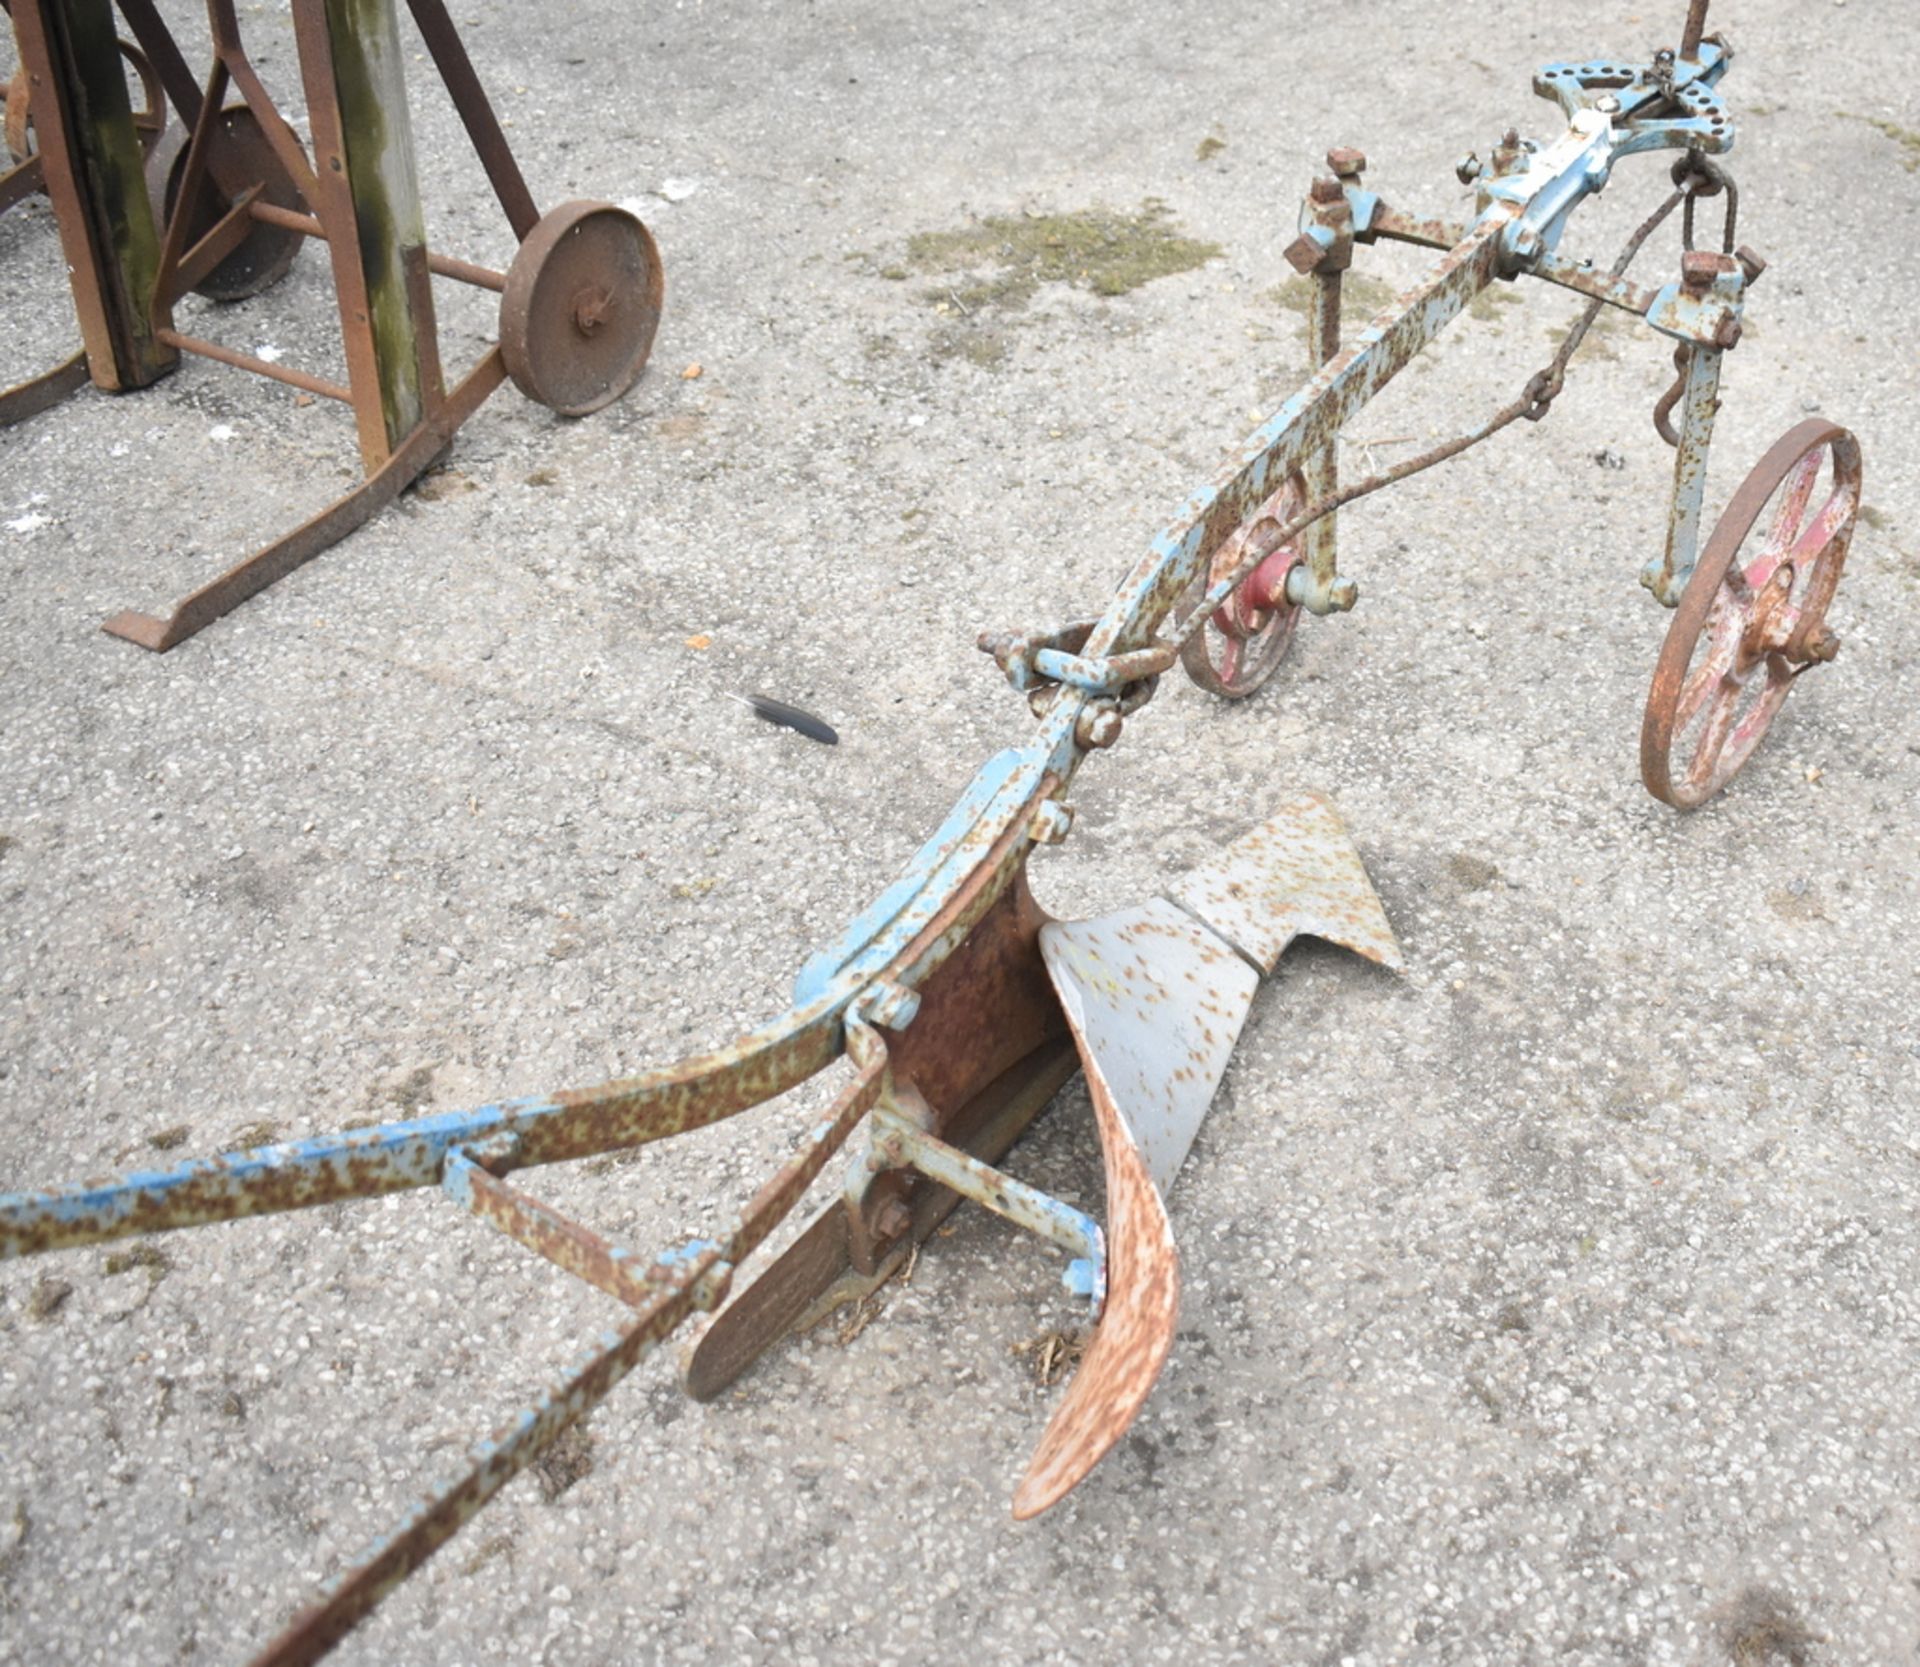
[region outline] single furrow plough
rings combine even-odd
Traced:
[[[1266,825],[1156,901],[1088,922],[1048,920],[1026,886],[1029,853],[1070,833],[1069,786],[1090,753],[1112,746],[1176,661],[1208,689],[1244,697],[1273,672],[1303,610],[1326,615],[1352,606],[1356,588],[1335,570],[1335,509],[1550,406],[1584,329],[1605,305],[1629,311],[1678,343],[1679,379],[1654,418],[1678,452],[1666,547],[1641,578],[1675,612],[1654,680],[1641,741],[1647,787],[1676,806],[1697,805],[1740,767],[1800,672],[1833,657],[1825,620],[1859,501],[1860,453],[1849,433],[1823,421],[1800,425],[1770,451],[1697,554],[1706,457],[1723,356],[1739,339],[1742,299],[1762,263],[1733,242],[1736,188],[1717,162],[1735,134],[1717,89],[1731,58],[1693,0],[1678,47],[1642,64],[1604,58],[1550,65],[1534,81],[1566,118],[1563,132],[1537,147],[1509,129],[1486,165],[1467,160],[1477,211],[1463,226],[1407,217],[1364,188],[1360,155],[1338,150],[1308,199],[1290,259],[1317,284],[1312,337],[1321,368],[1181,510],[1094,621],[981,640],[1039,719],[1032,736],[989,760],[897,881],[800,972],[790,1010],[726,1047],[621,1081],[0,1199],[0,1254],[26,1253],[429,1186],[634,1311],[339,1577],[260,1658],[278,1664],[316,1660],[558,1434],[697,1311],[719,1310],[682,1362],[688,1392],[712,1397],[782,1336],[884,1281],[965,1197],[1061,1245],[1098,1326],[1013,1498],[1017,1517],[1042,1513],[1087,1475],[1147,1399],[1174,1337],[1179,1263],[1165,1197],[1211,1100],[1258,985],[1296,934],[1315,934],[1392,967],[1400,953],[1364,870],[1330,805],[1311,794],[1290,798]],[[612,1244],[523,1191],[517,1172],[678,1135],[771,1100],[846,1055],[854,1078],[725,1233],[646,1258]],[[1334,463],[1340,425],[1488,285],[1530,273],[1588,297],[1584,318],[1523,394],[1471,433],[1387,471],[1341,486]],[[1100,1221],[1006,1174],[1000,1158],[1077,1067],[1085,1069],[1103,1155],[1107,1209]],[[1571,214],[1625,156],[1678,150],[1671,193],[1610,269],[1559,252]],[[1339,341],[1340,286],[1355,245],[1387,237],[1446,248],[1444,258],[1349,344]],[[726,1302],[737,1270],[851,1141],[845,1186],[752,1284]],[[1677,206],[1687,235],[1677,280],[1648,289],[1625,277],[1626,262]],[[1725,199],[1722,248],[1691,248],[1695,200]]]

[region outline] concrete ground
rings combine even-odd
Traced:
[[[519,1480],[338,1653],[342,1662],[1894,1663],[1920,1661],[1920,906],[1920,499],[1915,496],[1920,13],[1897,3],[1721,0],[1713,21],[1734,39],[1741,235],[1772,261],[1728,370],[1709,512],[1780,432],[1816,411],[1860,433],[1868,502],[1832,618],[1846,649],[1798,689],[1747,772],[1710,808],[1682,818],[1641,790],[1635,738],[1666,618],[1634,581],[1660,542],[1671,463],[1647,416],[1670,376],[1668,344],[1624,320],[1592,344],[1551,416],[1345,514],[1357,612],[1302,625],[1290,662],[1256,699],[1225,705],[1175,679],[1078,782],[1075,837],[1033,865],[1047,907],[1084,914],[1144,897],[1306,785],[1334,796],[1408,952],[1404,978],[1304,945],[1264,992],[1171,1205],[1187,1268],[1181,1339],[1152,1402],[1119,1451],[1052,1515],[1016,1526],[1006,1500],[1053,1401],[1027,1344],[1076,1320],[1053,1251],[969,1211],[868,1314],[800,1339],[711,1407],[685,1401],[664,1358],[641,1369],[539,1473]],[[577,423],[497,394],[421,493],[181,649],[156,658],[98,632],[104,615],[180,596],[356,478],[345,414],[204,361],[123,399],[90,391],[0,439],[0,1185],[22,1188],[599,1079],[716,1043],[780,1009],[792,972],[904,862],[981,759],[1030,723],[973,636],[1094,612],[1178,502],[1299,379],[1305,330],[1280,252],[1326,146],[1357,143],[1395,204],[1457,213],[1456,157],[1556,119],[1528,90],[1540,63],[1670,42],[1680,0],[1525,0],[1477,18],[1432,5],[748,5],[464,4],[455,13],[542,203],[587,195],[638,205],[665,253],[669,305],[649,372],[619,406]],[[238,1662],[612,1316],[612,1306],[425,1194],[20,1261],[0,1268],[0,1661]],[[530,1188],[636,1248],[664,1246],[724,1217],[783,1153],[807,1112],[784,1104],[640,1156],[540,1172]],[[1349,468],[1466,426],[1520,389],[1574,310],[1568,296],[1514,289],[1462,322],[1354,428]],[[29,204],[0,221],[7,382],[65,354],[74,335],[49,211]],[[423,65],[415,102],[432,236],[453,254],[503,261],[511,242]],[[324,262],[311,250],[281,288],[236,310],[187,307],[188,326],[322,370],[338,363]],[[1077,1088],[1011,1160],[1017,1172],[1097,1210],[1099,1153]],[[1603,260],[1665,189],[1660,158],[1625,164],[1571,239]],[[262,74],[298,104],[287,17],[281,4],[242,8]],[[470,363],[496,329],[491,298],[442,290],[447,361]],[[728,695],[757,689],[826,714],[837,751],[760,724]],[[1049,259],[1090,225],[1123,265],[1109,282]],[[1361,266],[1391,285],[1424,257],[1376,250]]]

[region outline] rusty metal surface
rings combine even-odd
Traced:
[[[1100,1226],[1092,1217],[970,1153],[939,1139],[896,1106],[885,1101],[875,1110],[870,1162],[906,1167],[1091,1263],[1094,1270],[1089,1282],[1097,1311],[1104,1294],[1104,1241]]]
[[[1205,574],[1193,582],[1175,609],[1175,620],[1183,622],[1206,603],[1210,587],[1223,582],[1234,583],[1225,602],[1209,610],[1206,620],[1181,645],[1181,664],[1196,685],[1226,699],[1244,698],[1263,686],[1280,664],[1292,642],[1301,609],[1287,597],[1288,576],[1304,561],[1307,541],[1333,527],[1331,514],[1310,526],[1304,535],[1282,537],[1282,529],[1300,516],[1309,502],[1304,472],[1296,470],[1261,508],[1214,551]],[[1330,470],[1331,446],[1314,459],[1329,494],[1336,487]],[[1232,577],[1246,560],[1258,555],[1258,564],[1236,583]]]
[[[696,1309],[713,1304],[722,1295],[729,1268],[718,1246],[710,1246],[672,1272],[669,1282],[637,1316],[612,1332],[542,1397],[469,1452],[467,1471],[426,1495],[393,1532],[368,1547],[359,1560],[255,1658],[256,1667],[303,1667],[324,1657],[404,1579],[423,1564],[493,1496],[550,1445],[571,1424],[598,1403]]]
[[[877,1102],[885,1086],[888,1063],[885,1042],[856,1015],[846,1021],[846,1046],[859,1072],[826,1115],[809,1130],[785,1165],[748,1201],[725,1242],[696,1241],[657,1260],[647,1276],[660,1287],[628,1324],[602,1338],[596,1350],[511,1423],[470,1451],[468,1469],[427,1496],[390,1535],[381,1537],[258,1657],[255,1667],[291,1667],[320,1659],[403,1579],[426,1560],[572,1422],[595,1405],[697,1309],[712,1308],[724,1298],[731,1273],[777,1226]],[[536,1219],[496,1189],[490,1200],[476,1193],[478,1208],[504,1226],[509,1219],[558,1252],[556,1260],[591,1255],[598,1272],[615,1284],[622,1257],[588,1250],[593,1236],[542,1208]]]
[[[1322,938],[1397,971],[1404,967],[1404,957],[1362,861],[1336,810],[1322,794],[1303,792],[1288,796],[1265,824],[1237,841],[1222,855],[1185,875],[1166,895],[1202,921],[1266,974],[1273,972],[1289,943],[1299,934]]]
[[[246,179],[260,201],[296,213],[304,206],[305,198],[268,139],[258,115],[244,102],[220,109],[177,148],[163,144],[149,161],[148,180],[156,221],[166,228],[171,259],[162,263],[156,306],[164,313],[187,288],[218,302],[236,302],[264,292],[288,276],[304,239],[261,219],[242,224],[236,245],[208,269],[177,281],[171,267],[188,263],[198,245],[230,211],[230,201],[209,170],[211,157],[219,155],[223,177]]]
[[[102,630],[155,652],[165,652],[261,590],[333,546],[388,505],[433,462],[457,430],[505,378],[504,364],[496,347],[450,393],[439,409],[416,429],[373,476],[302,525],[181,600],[166,618],[126,609],[103,622]]]
[[[924,1180],[899,1194],[909,1222],[866,1273],[855,1267],[848,1233],[853,1212],[845,1198],[830,1203],[765,1271],[735,1296],[688,1349],[681,1365],[681,1383],[687,1394],[701,1401],[717,1396],[781,1339],[818,1322],[836,1309],[865,1299],[885,1284],[963,1201],[957,1192]],[[1071,1040],[1059,1034],[1010,1067],[941,1123],[949,1140],[983,1162],[996,1163],[1079,1068]]]
[[[156,340],[147,303],[160,250],[144,190],[142,137],[136,129],[107,0],[21,0],[11,15],[21,60],[31,92],[34,141],[66,259],[70,289],[91,376],[97,385],[115,391],[150,385],[173,369],[175,354]]]
[[[977,1151],[945,1123],[977,1115],[994,1140],[1030,1115],[1058,1057],[1058,1012],[1035,980],[1034,943],[1051,933],[1100,1132],[1111,1256],[1109,1311],[1016,1496],[1016,1515],[1029,1516],[1058,1500],[1113,1445],[1149,1394],[1174,1336],[1179,1266],[1162,1195],[1206,1108],[1257,979],[1295,932],[1316,929],[1389,962],[1398,952],[1363,874],[1328,857],[1332,836],[1311,801],[1295,810],[1314,830],[1295,843],[1267,832],[1181,899],[1232,936],[1238,951],[1168,903],[1082,928],[1044,927],[1023,885],[1029,846],[1064,834],[1071,819],[1060,797],[1088,752],[1112,743],[1179,645],[1158,635],[1171,596],[1198,585],[1195,629],[1243,594],[1239,623],[1284,604],[1339,608],[1332,575],[1274,562],[1294,536],[1342,502],[1461,450],[1518,416],[1544,413],[1578,333],[1524,394],[1478,430],[1309,506],[1291,502],[1256,524],[1308,459],[1329,457],[1339,425],[1495,276],[1545,262],[1552,250],[1523,247],[1516,231],[1554,234],[1604,147],[1605,122],[1588,121],[1537,171],[1511,143],[1480,217],[1434,272],[1339,354],[1245,446],[1120,588],[1098,625],[1056,642],[1007,638],[1002,666],[1027,678],[1041,724],[1029,740],[992,758],[902,876],[801,974],[792,1011],[731,1047],[601,1088],[205,1161],[160,1174],[0,1199],[0,1254],[433,1184],[588,1283],[642,1306],[640,1316],[501,1436],[475,1450],[468,1472],[436,1494],[287,1635],[270,1659],[311,1660],[690,1311],[692,1281],[653,1296],[631,1257],[502,1181],[494,1171],[608,1150],[715,1122],[850,1053],[860,1078],[749,1206],[726,1243],[700,1243],[672,1267],[700,1269],[699,1303],[716,1300],[728,1269],[764,1240],[862,1118],[884,1103],[924,1118],[880,1133],[872,1150],[885,1167],[913,1157],[907,1133],[930,1125],[961,1157]],[[892,1187],[855,1185],[803,1237],[690,1382],[718,1384],[849,1277],[871,1289],[954,1193],[894,1177]],[[1751,610],[1741,643],[1813,657],[1826,558],[1846,542],[1836,514],[1804,515],[1812,489],[1787,472],[1789,514],[1759,588],[1774,591],[1768,611]],[[554,281],[567,329],[600,319],[596,264],[535,254],[529,295]],[[505,353],[496,350],[438,412],[453,426],[500,380]],[[1273,924],[1257,919],[1262,900],[1303,882],[1318,890]],[[1000,1184],[970,1158],[944,1170],[929,1166],[969,1188]],[[1316,196],[1333,228],[1358,177]],[[425,251],[409,279],[424,284]]]
[[[1142,646],[1203,569],[1213,554],[1310,454],[1330,444],[1344,422],[1395,375],[1494,278],[1508,214],[1497,210],[1478,223],[1424,281],[1405,292],[1391,314],[1376,321],[1262,425],[1205,487],[1191,496],[1110,602],[1087,646],[1092,655]],[[1328,611],[1332,604],[1318,590],[1299,595],[1289,594],[1316,612]]]
[[[646,1308],[659,1294],[661,1263],[645,1261],[502,1180],[483,1156],[469,1156],[469,1149],[452,1148],[445,1157],[440,1186],[456,1202],[577,1279],[634,1308]]]
[[[412,12],[517,238],[533,245],[507,274],[425,248],[391,5],[344,9],[330,0],[298,0],[292,16],[315,150],[311,158],[246,54],[233,0],[207,0],[215,60],[203,92],[152,0],[130,0],[123,10],[139,46],[118,46],[138,70],[147,106],[131,123],[141,145],[160,139],[169,100],[189,122],[188,134],[171,129],[150,158],[155,229],[146,252],[137,235],[147,216],[118,204],[113,182],[131,174],[100,159],[132,154],[112,109],[75,121],[73,93],[87,79],[106,85],[95,47],[105,0],[87,0],[81,56],[64,44],[74,20],[38,0],[21,7],[22,70],[7,121],[24,149],[32,95],[49,145],[0,181],[8,202],[45,181],[54,197],[92,375],[105,387],[135,387],[164,372],[182,350],[352,405],[368,481],[180,604],[166,621],[126,612],[107,622],[109,632],[162,652],[363,524],[421,472],[501,377],[491,354],[449,395],[443,386],[428,272],[505,291],[501,323],[507,373],[555,409],[578,415],[616,399],[642,371],[657,323],[663,287],[657,250],[637,218],[607,205],[568,205],[546,231],[458,35],[440,0],[410,0]],[[310,235],[328,244],[348,387],[171,326],[171,302],[188,288],[225,302],[253,295],[281,279]],[[0,417],[15,422],[40,410],[66,382],[58,375],[0,395]],[[116,63],[109,92],[125,98]],[[243,101],[222,109],[229,84]]]
[[[0,428],[11,426],[49,409],[86,385],[88,381],[87,355],[83,349],[48,371],[0,392]]]
[[[524,239],[507,273],[500,310],[500,341],[510,376],[523,394],[561,415],[582,416],[603,408],[629,389],[644,369],[658,326],[664,295],[663,269],[652,235],[635,214],[609,204],[578,200],[551,209]]]
[[[441,0],[408,0],[410,11],[517,241],[524,241],[532,232],[541,216],[457,30]]]
[[[1802,671],[1832,659],[1840,642],[1824,622],[1841,574],[1859,508],[1862,471],[1859,443],[1846,429],[1815,418],[1797,425],[1772,446],[1731,498],[1680,599],[1659,656],[1643,719],[1641,754],[1643,781],[1653,794],[1680,809],[1693,809],[1718,792],[1747,761]],[[1757,548],[1743,563],[1739,555],[1768,505],[1773,506]]]
[[[1150,1394],[1172,1346],[1179,1309],[1179,1258],[1162,1196],[1094,1055],[1081,1043],[1081,1055],[1100,1136],[1105,1181],[1108,1282],[1105,1311],[1077,1371],[1043,1433],[1013,1497],[1014,1518],[1028,1520],[1056,1504],[1094,1467],[1125,1431]]]

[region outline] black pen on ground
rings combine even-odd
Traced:
[[[838,734],[824,719],[795,705],[759,694],[745,695],[729,692],[729,696],[748,706],[763,720],[792,729],[820,743],[830,746],[838,744]]]

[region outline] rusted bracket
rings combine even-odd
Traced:
[[[938,1138],[931,1131],[932,1113],[917,1096],[896,1095],[883,1100],[874,1113],[866,1169],[871,1173],[906,1167],[1068,1251],[1074,1258],[1062,1278],[1068,1290],[1091,1301],[1091,1317],[1097,1320],[1106,1301],[1107,1253],[1104,1232],[1091,1216]]]

